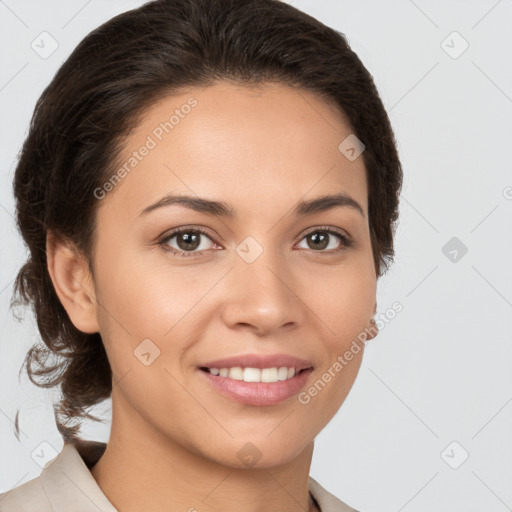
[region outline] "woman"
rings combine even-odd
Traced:
[[[372,79],[343,36],[304,13],[278,0],[157,0],[117,16],[90,33],[72,53],[39,99],[14,177],[18,226],[31,254],[16,279],[15,298],[32,304],[45,347],[33,346],[26,359],[29,376],[37,385],[61,386],[62,400],[55,408],[57,424],[66,444],[59,455],[48,460],[40,476],[0,496],[0,510],[158,511],[163,510],[354,511],[309,476],[315,438],[341,407],[357,376],[366,343],[375,336],[376,282],[392,260],[402,172],[390,123]],[[79,439],[80,418],[93,418],[86,410],[112,396],[112,426],[108,444]],[[59,366],[45,364],[48,354],[59,357]]]

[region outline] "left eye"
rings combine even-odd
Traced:
[[[327,229],[323,230],[317,229],[317,230],[310,232],[304,236],[303,241],[304,239],[309,246],[304,248],[310,248],[316,251],[321,250],[340,250],[349,245],[347,237],[337,232]],[[338,239],[338,244],[333,240],[336,238]],[[339,248],[339,241],[343,242]]]

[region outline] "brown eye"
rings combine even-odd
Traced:
[[[181,250],[188,251],[197,249],[200,244],[200,239],[202,235],[195,232],[190,232],[183,232],[176,235],[177,244]]]
[[[321,250],[327,247],[329,242],[330,234],[323,232],[316,232],[306,236],[308,243],[309,247],[313,249],[319,249]]]
[[[307,247],[301,247],[303,248],[310,249],[317,252],[333,253],[345,249],[351,245],[352,243],[348,237],[341,233],[332,229],[321,228],[317,228],[314,230],[310,231],[304,236],[303,240],[306,240]]]
[[[196,228],[182,228],[175,230],[159,242],[159,245],[164,247],[164,249],[176,254],[184,257],[191,256],[200,256],[205,249],[213,248],[207,243],[214,244],[207,232]],[[175,242],[172,241],[176,238]]]

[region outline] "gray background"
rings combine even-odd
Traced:
[[[362,512],[412,511],[512,511],[512,258],[512,66],[512,0],[449,1],[289,0],[293,5],[346,34],[351,45],[375,79],[396,133],[405,176],[396,241],[396,263],[378,283],[378,317],[397,300],[404,309],[385,324],[378,337],[368,344],[358,378],[342,409],[317,438],[311,473],[325,488]],[[0,1],[0,103],[1,107],[0,132],[0,327],[0,493],[38,476],[41,470],[30,454],[44,441],[60,452],[62,440],[55,426],[50,403],[58,394],[34,387],[19,370],[28,347],[39,337],[29,313],[23,323],[17,323],[8,307],[13,280],[27,253],[14,226],[11,184],[17,156],[37,98],[74,47],[89,32],[114,15],[144,3],[139,1],[60,0]],[[109,401],[95,411],[107,419],[104,425],[87,424],[84,437],[106,441],[109,434]],[[41,32],[47,31],[59,47],[46,59],[30,47],[33,41],[43,47]],[[13,421],[19,405],[22,434],[19,443],[13,432]],[[51,49],[51,39],[45,39],[44,48]]]

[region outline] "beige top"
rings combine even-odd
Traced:
[[[80,440],[76,445],[66,443],[58,456],[42,470],[40,476],[7,492],[0,495],[0,512],[118,512],[103,493],[92,475],[90,470],[102,455],[107,444],[94,441]],[[323,512],[359,512],[344,503],[327,491],[317,482],[309,476],[309,491],[319,508]]]

